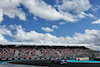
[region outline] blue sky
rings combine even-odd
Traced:
[[[1,37],[0,42],[4,43],[5,42],[39,42],[50,43],[48,42],[57,43],[86,43],[90,44],[99,45],[100,44],[99,39],[100,41],[100,35],[99,37],[100,31],[100,4],[99,0],[2,0],[0,3],[0,39]]]

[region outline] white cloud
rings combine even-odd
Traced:
[[[35,44],[35,42],[39,43],[44,42],[50,42],[55,41],[56,37],[57,36],[54,36],[48,33],[44,34],[42,33],[38,33],[35,31],[26,32],[21,28],[23,27],[19,26],[15,29],[17,30],[16,35],[15,35],[11,37],[15,38],[16,41],[23,41],[28,42],[26,41],[30,42],[34,42]],[[54,39],[54,40],[53,41],[53,39]]]
[[[34,15],[44,19],[51,20],[55,20],[62,19],[62,15],[58,12],[57,12],[55,8],[54,8],[50,5],[49,5],[43,1],[41,0],[29,0],[31,1],[27,0],[21,0],[21,3],[27,8],[28,8],[30,13],[34,14]]]
[[[44,33],[39,33],[35,31],[25,32],[23,28],[20,26],[18,26],[17,30],[16,35],[13,36],[13,39],[14,37],[16,41],[23,41],[28,42],[41,43],[41,42],[44,43],[49,43],[47,42],[51,43],[55,43],[70,44],[90,44],[99,45],[100,47],[100,30],[94,30],[96,29],[91,30],[87,29],[87,31],[86,29],[84,34],[78,33],[74,33],[76,34],[72,37],[67,36],[65,37],[57,37],[48,33],[42,34]]]
[[[4,36],[0,34],[0,44],[7,43],[8,42],[4,37]]]
[[[81,12],[78,16],[77,14],[77,18],[85,18],[86,16],[91,18],[95,18],[94,15],[90,14],[92,13],[86,14],[85,12]]]
[[[57,29],[59,27],[56,25],[52,25],[53,30],[54,29]]]
[[[12,35],[11,31],[7,29],[5,25],[3,25],[1,26],[0,24],[0,44],[7,43],[8,41],[9,40],[5,39],[3,35],[5,35],[12,36]]]
[[[52,25],[52,28],[47,27],[43,27],[40,29],[46,32],[54,32],[54,29],[58,29],[58,26],[56,25]]]
[[[94,5],[96,6],[92,7],[92,10],[95,12],[97,12],[100,7],[99,5]]]
[[[22,8],[17,8],[21,6],[21,4],[26,8],[28,9],[29,13],[34,14],[32,15],[36,16],[32,18],[36,20],[38,19],[35,17],[38,17],[48,20],[54,20],[52,21],[58,20],[62,20],[67,21],[74,22],[86,17],[86,16],[94,18],[92,14],[88,13],[90,14],[86,14],[85,11],[88,11],[91,7],[92,6],[89,1],[90,0],[62,0],[62,2],[61,2],[62,4],[59,4],[60,1],[59,0],[57,1],[58,3],[56,4],[57,10],[53,6],[46,3],[45,1],[41,0],[1,0],[0,3],[0,22],[3,21],[3,16],[6,15],[11,18],[15,18],[16,16],[20,18],[18,19],[25,20],[26,20],[26,15],[24,11],[22,11]]]
[[[12,30],[19,29],[26,30],[21,28],[23,27],[20,25],[17,26],[16,24],[14,25],[9,25],[9,26]]]
[[[12,30],[16,29],[16,25],[9,25],[9,26]]]
[[[54,30],[49,28],[50,27],[43,27],[40,29],[46,32],[54,32]]]
[[[58,11],[52,6],[46,3],[45,1],[41,0],[29,0],[31,1],[27,0],[22,1],[24,0],[20,0],[21,4],[22,4],[27,8],[30,10],[28,11],[34,15],[47,20],[62,20],[62,19],[66,21],[74,22],[77,21],[82,18],[85,18],[86,16],[90,17],[90,15],[85,13],[85,11],[88,11],[91,7],[92,6],[89,1],[90,0],[61,0],[63,1],[61,5],[60,6],[58,2],[56,5],[58,7]],[[70,13],[70,12],[77,13],[75,15]],[[83,15],[82,16],[78,16],[81,14]],[[85,15],[82,14],[83,12]],[[92,14],[91,15],[92,17]]]
[[[38,18],[37,17],[33,17],[34,20],[38,20]]]
[[[100,24],[100,19],[97,20],[92,22],[92,24]]]
[[[62,25],[66,24],[66,22],[61,22],[58,24]]]
[[[2,20],[3,22],[3,14],[1,10],[0,13],[0,24],[1,22]]]
[[[73,18],[73,22],[74,22],[86,17],[95,18],[94,15],[90,14],[92,13],[86,14],[85,11],[88,11],[92,6],[89,1],[90,0],[62,0],[62,5],[60,1],[56,1],[59,2],[59,3],[57,3],[56,7],[57,6],[59,11],[63,14],[67,16],[69,16],[69,18]],[[60,5],[58,4],[60,3]]]
[[[80,13],[86,11],[90,9],[92,5],[90,4],[89,0],[61,0],[63,1],[62,5],[58,5],[58,9],[61,11],[72,11],[76,13]]]
[[[5,25],[1,26],[0,27],[0,34],[8,35],[11,36],[12,35],[11,31],[7,29]]]
[[[20,9],[22,8],[17,8],[21,5],[20,4],[19,0],[0,0],[0,22],[3,21],[3,16],[6,15],[11,18],[15,18],[15,16],[19,17],[20,20],[26,20],[26,18],[25,13]]]

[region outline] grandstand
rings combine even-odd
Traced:
[[[100,52],[95,52],[95,51],[88,48],[86,48],[90,46],[87,44],[56,44],[52,43],[54,44],[49,43],[51,44],[43,43],[8,43],[7,45],[3,44],[4,45],[0,45],[0,59],[3,60],[11,60],[11,59],[13,60],[17,58],[17,60],[20,59],[38,59],[36,58],[41,59],[48,59],[46,58],[50,59],[55,58],[66,59],[71,58],[73,59],[81,57],[94,57],[92,56],[100,57]]]

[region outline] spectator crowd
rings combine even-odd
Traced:
[[[37,47],[39,48],[35,47],[31,47],[33,48],[0,48],[0,58],[5,58],[14,57],[16,53],[16,49],[18,52],[18,57],[23,58],[30,58],[34,57],[38,58],[36,57],[40,58],[44,58],[42,57],[46,58],[50,58],[55,57],[56,59],[56,57],[60,58],[71,57],[91,57],[92,56],[92,52],[91,54],[90,49],[86,48],[73,48],[65,47],[67,48],[57,47],[56,48],[50,47]],[[96,51],[94,54],[98,55],[97,54]],[[92,49],[91,51],[93,51]],[[100,53],[99,54],[100,56]]]

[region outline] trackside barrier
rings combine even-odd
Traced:
[[[84,57],[82,58],[76,58],[76,60],[89,60],[89,57]]]
[[[35,59],[39,59],[41,58],[37,58]]]
[[[45,58],[48,59],[50,58]]]
[[[7,59],[5,58],[0,59],[3,61],[4,61]]]
[[[24,58],[20,58],[20,60],[24,60]]]
[[[36,58],[31,58],[33,60]]]
[[[12,58],[8,58],[8,60],[12,60]]]
[[[14,60],[18,60],[18,58],[14,58]]]
[[[44,60],[46,58],[40,58]]]

